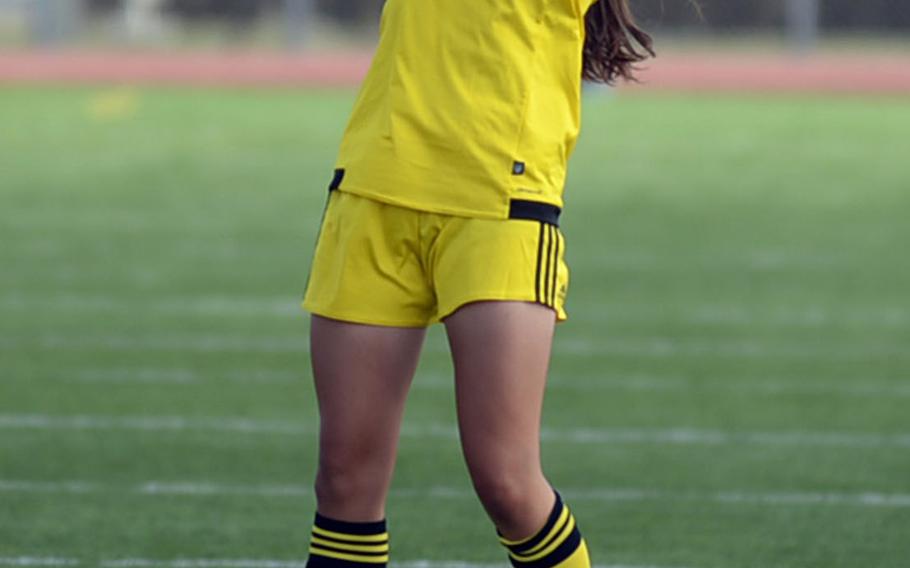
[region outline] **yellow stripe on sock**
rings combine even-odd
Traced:
[[[538,553],[531,555],[517,555],[510,552],[510,556],[514,559],[520,562],[525,563],[533,562],[541,559],[547,556],[553,552],[563,543],[568,539],[575,527],[575,521],[574,517],[570,516],[567,522],[557,538],[552,541],[551,543]]]
[[[546,537],[536,544],[533,548],[524,551],[520,553],[521,557],[533,554],[549,543],[552,538],[559,533],[568,521],[569,513],[569,507],[563,507],[561,512]],[[523,542],[528,542],[528,539]]]
[[[389,549],[389,544],[359,544],[343,543],[332,540],[326,540],[314,535],[311,539],[311,543],[328,547],[342,549],[346,551],[357,553],[374,553],[383,552],[388,553]]]
[[[379,556],[364,556],[342,553],[311,546],[309,550],[311,554],[326,557],[354,562],[380,564],[388,563],[389,559],[389,555]]]
[[[388,532],[372,535],[354,535],[329,531],[317,526],[313,526],[312,530],[314,534],[329,538],[342,540],[352,542],[375,543],[381,543],[388,540]]]
[[[533,539],[535,535],[530,536],[524,539],[513,541],[505,538],[501,536],[499,538],[501,544],[507,547],[512,547],[516,546],[521,545]]]
[[[565,521],[566,517],[569,513],[568,507],[563,506],[562,510],[556,522],[544,539],[542,539],[540,543],[531,549],[522,553],[523,554],[530,554],[545,544],[553,535],[559,531]],[[500,536],[500,542],[504,545],[510,548],[524,544],[532,540],[539,535],[535,534],[530,537],[517,541],[510,541]]]

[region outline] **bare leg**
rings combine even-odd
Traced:
[[[445,321],[455,365],[458,419],[464,455],[478,496],[498,529],[508,539],[517,540],[532,536],[543,527],[554,505],[554,494],[541,469],[539,444],[542,407],[555,321],[555,312],[541,305],[517,302],[483,302],[464,306]]]
[[[313,316],[311,330],[311,356],[320,414],[320,447],[316,491],[319,513],[334,519],[350,522],[372,522],[385,518],[385,502],[393,472],[404,405],[417,364],[425,333],[424,329],[382,327],[352,324]]]

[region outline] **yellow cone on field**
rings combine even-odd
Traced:
[[[140,101],[139,93],[133,88],[118,88],[97,93],[88,101],[87,112],[90,117],[99,121],[116,121],[131,118],[138,112]]]

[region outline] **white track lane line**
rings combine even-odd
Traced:
[[[544,441],[583,444],[617,444],[700,445],[707,446],[734,445],[857,448],[910,449],[910,433],[887,435],[840,432],[787,431],[776,432],[746,431],[742,432],[679,427],[658,429],[632,428],[544,428],[540,434]],[[57,416],[41,414],[0,414],[0,429],[13,430],[41,430],[62,431],[85,430],[128,431],[186,431],[280,435],[301,435],[315,432],[315,427],[302,422],[277,420],[259,420],[235,417],[209,418],[188,418],[176,416],[104,416],[91,415]],[[420,439],[457,439],[457,432],[454,425],[442,423],[406,424],[402,431],[403,436]]]
[[[555,390],[593,392],[622,390],[640,392],[663,392],[704,391],[736,394],[781,395],[794,394],[833,395],[851,397],[910,397],[910,379],[872,382],[864,378],[850,381],[818,379],[813,380],[795,379],[742,380],[738,379],[704,379],[696,380],[667,376],[631,375],[626,377],[580,376],[569,377],[556,375],[548,380],[548,389]],[[65,374],[44,376],[36,380],[83,383],[140,384],[217,384],[227,382],[245,384],[309,384],[309,370],[294,371],[273,369],[232,370],[202,373],[186,368],[129,367],[123,368],[78,369]],[[454,380],[450,375],[423,373],[416,378],[412,388],[423,390],[452,390]]]
[[[910,508],[910,493],[885,493],[869,491],[852,493],[818,492],[763,492],[742,490],[709,492],[703,491],[674,491],[650,489],[616,489],[596,488],[578,489],[564,488],[560,491],[569,499],[606,503],[651,501],[664,502],[683,502],[701,504],[786,506],[844,506],[874,508]],[[132,486],[111,487],[83,481],[39,482],[12,480],[0,480],[0,493],[23,494],[29,493],[85,495],[124,492],[152,497],[160,496],[212,497],[313,498],[313,491],[309,486],[259,484],[255,485],[225,484],[210,482],[167,482],[151,481]],[[465,488],[438,486],[426,488],[401,488],[391,490],[391,496],[397,498],[440,500],[475,500],[474,492]]]

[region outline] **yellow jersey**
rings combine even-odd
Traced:
[[[586,12],[596,0],[387,0],[382,14],[380,40],[374,60],[357,99],[341,145],[333,188],[400,206],[437,213],[482,218],[508,218],[513,200],[538,202],[562,208],[567,162],[574,148],[580,125],[580,98]]]

